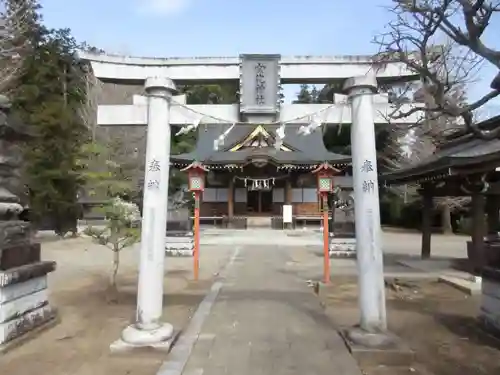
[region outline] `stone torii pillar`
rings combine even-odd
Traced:
[[[144,187],[142,224],[136,322],[123,330],[120,342],[121,347],[132,347],[149,346],[161,348],[170,346],[169,342],[173,335],[173,328],[171,324],[162,322],[164,269],[169,177],[170,151],[170,103],[172,95],[176,89],[172,80],[162,77],[153,77],[146,80],[145,88],[148,98],[148,124]]]
[[[368,75],[348,79],[344,86],[351,102],[352,121],[351,132],[353,179],[354,194],[356,198],[355,209],[355,225],[359,289],[360,323],[360,329],[350,331],[350,340],[366,345],[381,341],[379,335],[384,336],[387,329],[383,264],[383,254],[381,246],[381,234],[379,196],[373,108],[373,95],[377,90],[376,76]]]

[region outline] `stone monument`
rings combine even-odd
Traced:
[[[48,303],[47,274],[55,270],[56,262],[46,261],[41,261],[41,244],[33,241],[29,223],[18,219],[18,215],[24,210],[18,195],[22,188],[19,176],[20,156],[18,144],[29,137],[24,127],[14,123],[9,117],[10,103],[6,97],[0,95],[0,352],[4,351],[28,337],[27,333],[40,330],[51,325],[56,321],[57,311]]]
[[[351,188],[343,188],[337,187],[334,192],[332,213],[333,227],[330,236],[329,252],[330,258],[352,258],[356,257],[356,238],[355,233],[354,210],[355,203],[354,194]]]
[[[194,238],[193,234],[189,208],[187,206],[188,202],[185,198],[186,191],[182,189],[168,199],[168,206],[165,249],[167,256],[193,256],[194,250]]]

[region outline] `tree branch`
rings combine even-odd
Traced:
[[[426,94],[417,100],[426,104],[406,111],[396,107],[389,116],[395,121],[420,112],[424,113],[425,121],[418,125],[434,126],[440,117],[447,118],[446,122],[454,121],[484,140],[500,136],[500,130],[489,130],[479,129],[475,121],[474,112],[495,98],[500,97],[500,74],[491,83],[492,90],[473,102],[466,102],[465,89],[477,72],[481,62],[485,60],[500,68],[500,52],[484,45],[481,38],[488,26],[493,13],[499,11],[500,7],[489,0],[394,0],[396,6],[388,10],[396,16],[389,24],[386,32],[374,40],[379,44],[381,52],[374,58],[379,61],[396,61],[404,63],[407,67],[419,74],[421,81],[421,90]],[[437,45],[443,38],[449,41]],[[456,19],[462,19],[462,26]]]

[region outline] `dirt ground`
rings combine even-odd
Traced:
[[[470,297],[446,285],[432,281],[397,281],[388,283],[386,287],[389,328],[407,343],[415,352],[415,363],[406,368],[368,367],[362,369],[366,375],[401,375],[405,374],[426,375],[500,375],[500,341],[493,338],[484,332],[479,326],[476,319],[479,307],[479,297]],[[330,316],[341,326],[352,326],[358,322],[357,297],[357,288],[355,279],[351,277],[338,278],[334,279],[334,285],[321,297]]]
[[[43,258],[58,261],[58,270],[51,275],[49,281],[51,303],[59,309],[61,323],[37,336],[32,340],[0,356],[0,368],[2,374],[30,375],[34,373],[57,375],[122,375],[126,374],[149,375],[154,374],[166,357],[164,353],[146,352],[133,356],[110,354],[109,345],[119,337],[122,329],[133,320],[136,306],[137,269],[137,249],[125,249],[122,254],[122,263],[119,276],[119,294],[117,302],[110,302],[108,289],[111,266],[111,251],[93,244],[87,239],[71,239],[56,241],[43,241]],[[200,260],[201,265],[200,280],[196,283],[191,281],[192,258],[166,258],[166,269],[164,303],[164,319],[174,325],[174,329],[183,329],[210,287],[214,278],[228,261],[231,249],[218,248],[214,249],[203,247]]]

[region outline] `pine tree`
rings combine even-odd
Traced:
[[[40,9],[37,0],[4,0],[0,2],[0,92],[8,94],[13,82],[19,75],[23,64],[22,63],[31,50],[30,36],[32,35],[32,31],[39,20],[38,10]]]
[[[317,90],[316,86],[313,86],[313,87],[310,93],[311,93],[311,102],[314,103],[318,103],[319,101],[319,96],[320,92]]]
[[[62,235],[69,231],[76,231],[76,222],[79,212],[77,197],[78,192],[84,182],[77,168],[78,155],[86,136],[87,131],[79,114],[79,110],[85,98],[85,85],[82,79],[83,67],[76,57],[76,44],[68,30],[50,30],[42,25],[38,4],[33,3],[31,24],[24,36],[30,44],[30,54],[24,59],[21,73],[12,85],[11,94],[13,110],[31,130],[35,136],[26,146],[24,152],[24,177],[29,190],[29,203],[31,210],[31,218],[36,224],[49,219],[58,234]]]
[[[305,84],[300,85],[300,90],[297,95],[297,99],[292,103],[296,104],[304,104],[313,103],[313,98],[309,89],[309,85]]]

